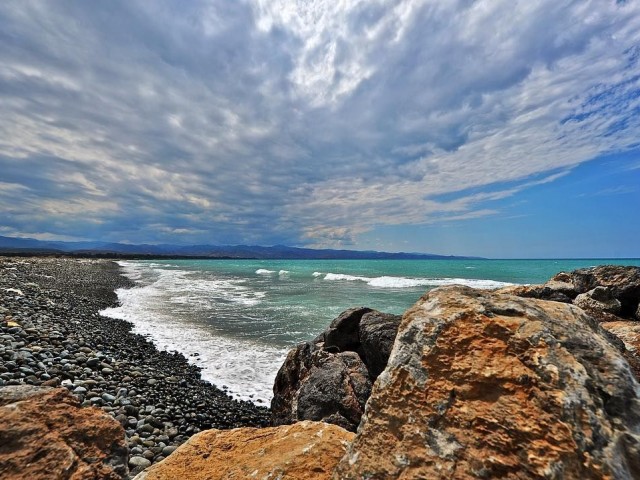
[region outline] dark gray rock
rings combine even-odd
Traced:
[[[308,371],[308,375],[303,381],[292,402],[291,421],[310,420],[323,421],[336,424],[348,430],[355,431],[362,415],[367,400],[371,391],[371,382],[365,365],[355,352],[345,352],[334,354],[317,349],[311,356],[311,367]]]
[[[623,266],[606,265],[595,267],[580,269],[570,272],[560,272],[544,284],[512,287],[507,287],[498,291],[525,297],[556,301],[567,303],[577,302],[587,306],[590,314],[602,314],[600,320],[614,320],[608,315],[615,315],[624,319],[640,319],[638,312],[640,301],[640,267],[632,266]],[[604,311],[601,305],[597,305],[598,301],[604,301]],[[621,305],[618,311],[615,300]],[[588,292],[594,292],[589,295],[582,296]],[[617,310],[615,314],[610,310]]]
[[[618,315],[620,313],[622,306],[620,301],[616,298],[613,295],[610,288],[602,286],[598,286],[584,293],[578,295],[573,301],[574,304],[587,311],[604,312],[614,315]]]
[[[177,448],[176,446],[172,445],[168,446],[166,446],[162,448],[162,455],[167,456],[174,452]]]
[[[363,315],[359,325],[359,337],[364,361],[368,369],[370,376],[373,382],[386,367],[402,316],[372,311]]]
[[[271,404],[272,421],[276,426],[302,420],[319,420],[336,424],[354,432],[360,420],[374,380],[385,367],[401,317],[396,315],[385,314],[368,308],[361,307],[345,311],[332,322],[328,328],[313,341],[300,344],[290,351],[276,378],[274,386],[274,397]]]
[[[151,461],[141,456],[134,456],[129,459],[129,465],[131,469],[135,469],[138,468],[142,469],[146,468],[151,465]]]
[[[359,324],[363,315],[372,311],[372,309],[363,307],[348,309],[332,321],[329,327],[324,333],[324,348],[328,350],[333,347],[337,347],[337,351],[357,351],[360,345],[359,334]]]

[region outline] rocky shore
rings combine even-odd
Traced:
[[[250,426],[261,427],[270,424],[269,409],[233,399],[223,391],[200,378],[198,366],[190,365],[182,355],[159,351],[142,336],[131,333],[131,325],[124,321],[102,317],[98,312],[117,303],[114,289],[121,287],[131,287],[132,283],[120,274],[118,264],[107,260],[85,260],[62,258],[32,258],[2,257],[0,261],[0,387],[23,385],[64,387],[84,406],[95,406],[116,419],[124,428],[129,449],[129,466],[132,475],[167,456],[192,435],[206,429],[225,429]]]
[[[53,478],[84,479],[186,480],[242,478],[278,478],[282,480],[491,479],[622,480],[640,478],[640,268],[605,266],[560,273],[544,284],[504,288],[490,291],[450,285],[429,291],[400,317],[361,307],[343,312],[315,339],[292,348],[275,381],[272,411],[234,400],[199,378],[198,370],[180,356],[156,351],[144,338],[131,334],[128,323],[99,317],[96,311],[115,302],[113,288],[127,284],[114,263],[99,261],[0,259],[1,343],[0,352],[0,478],[32,480]]]

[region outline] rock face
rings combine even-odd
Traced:
[[[385,366],[392,347],[401,316],[386,314],[367,308],[356,308],[345,311],[330,324],[329,328],[313,341],[301,344],[290,351],[276,378],[272,403],[272,421],[276,426],[302,420],[322,421],[338,425],[348,430],[355,431],[359,423],[373,383]]]
[[[382,372],[386,367],[396,336],[402,316],[394,315],[373,311],[363,316],[360,322],[358,330],[363,356],[366,360],[367,365],[371,377],[374,381]]]
[[[620,313],[622,306],[620,300],[614,297],[610,289],[602,286],[598,286],[584,293],[577,295],[573,302],[574,304],[587,311],[599,311],[613,315],[617,315]]]
[[[349,430],[355,430],[364,411],[364,406],[370,394],[372,384],[367,369],[356,352],[331,353],[310,343],[300,345],[290,352],[276,378],[274,389],[275,394],[272,403],[272,414],[275,425],[285,424],[300,420],[324,421],[338,425]]]
[[[66,479],[80,480],[91,479],[124,479],[128,473],[127,461],[128,453],[124,430],[117,421],[97,408],[80,408],[77,400],[63,388],[57,388],[25,386],[8,386],[0,388],[0,419],[2,423],[0,430],[0,470],[2,478],[33,480]]]
[[[245,428],[224,431],[218,430],[209,430],[195,435],[163,461],[136,476],[134,480],[202,480],[243,479],[247,478],[293,480],[320,480],[329,479],[336,464],[345,453],[347,444],[352,440],[354,434],[336,426],[318,422],[305,421],[291,425],[263,429]]]
[[[556,275],[549,281],[541,285],[509,287],[499,290],[504,293],[511,293],[518,296],[571,303],[575,303],[603,322],[616,320],[611,316],[616,316],[626,319],[633,319],[640,320],[640,267],[628,266],[613,266],[609,265],[576,270],[572,272],[562,272]]]
[[[596,322],[576,306],[454,286],[436,289],[428,293],[404,315],[387,367],[375,383],[358,434],[333,474],[333,479],[484,479],[640,479],[640,388],[627,363]],[[584,292],[596,287],[585,281]]]

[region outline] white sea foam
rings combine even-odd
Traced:
[[[323,275],[325,275],[321,272],[313,272],[312,276],[315,277],[319,277]]]
[[[226,386],[235,398],[268,404],[272,396],[272,388],[276,374],[286,355],[286,350],[262,344],[255,341],[221,336],[205,324],[190,321],[177,313],[192,310],[195,304],[206,308],[208,302],[219,300],[251,305],[263,298],[266,292],[252,291],[242,285],[243,280],[229,280],[193,278],[194,272],[170,270],[132,262],[120,262],[129,278],[142,280],[144,286],[128,289],[117,289],[117,293],[121,306],[101,311],[103,315],[129,321],[134,325],[133,332],[147,336],[160,349],[180,352],[191,362],[202,368],[202,378],[211,382],[219,387]]]
[[[256,274],[261,275],[270,275],[276,272],[274,270],[262,269],[257,269],[255,272]]]
[[[417,287],[422,286],[441,286],[458,284],[478,288],[491,289],[511,285],[510,283],[484,279],[441,278],[412,278],[388,276],[370,277],[344,274],[328,273],[324,276],[324,280],[333,281],[358,281],[366,283],[372,287],[383,288],[396,288],[396,289]]]
[[[280,270],[279,272],[279,276],[283,277],[284,276],[288,276],[290,272],[291,271],[285,270]]]

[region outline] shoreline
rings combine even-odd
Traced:
[[[150,464],[160,461],[196,432],[211,428],[226,429],[248,426],[264,427],[270,424],[270,410],[252,403],[236,400],[214,385],[201,379],[200,368],[192,364],[181,354],[161,351],[143,336],[132,333],[132,324],[125,320],[100,316],[100,310],[118,305],[116,288],[131,288],[135,283],[122,275],[121,268],[115,261],[103,259],[79,259],[59,257],[3,257],[0,263],[0,386],[20,384],[63,386],[73,393],[84,406],[95,405],[117,419],[125,429],[131,457],[146,459]]]

